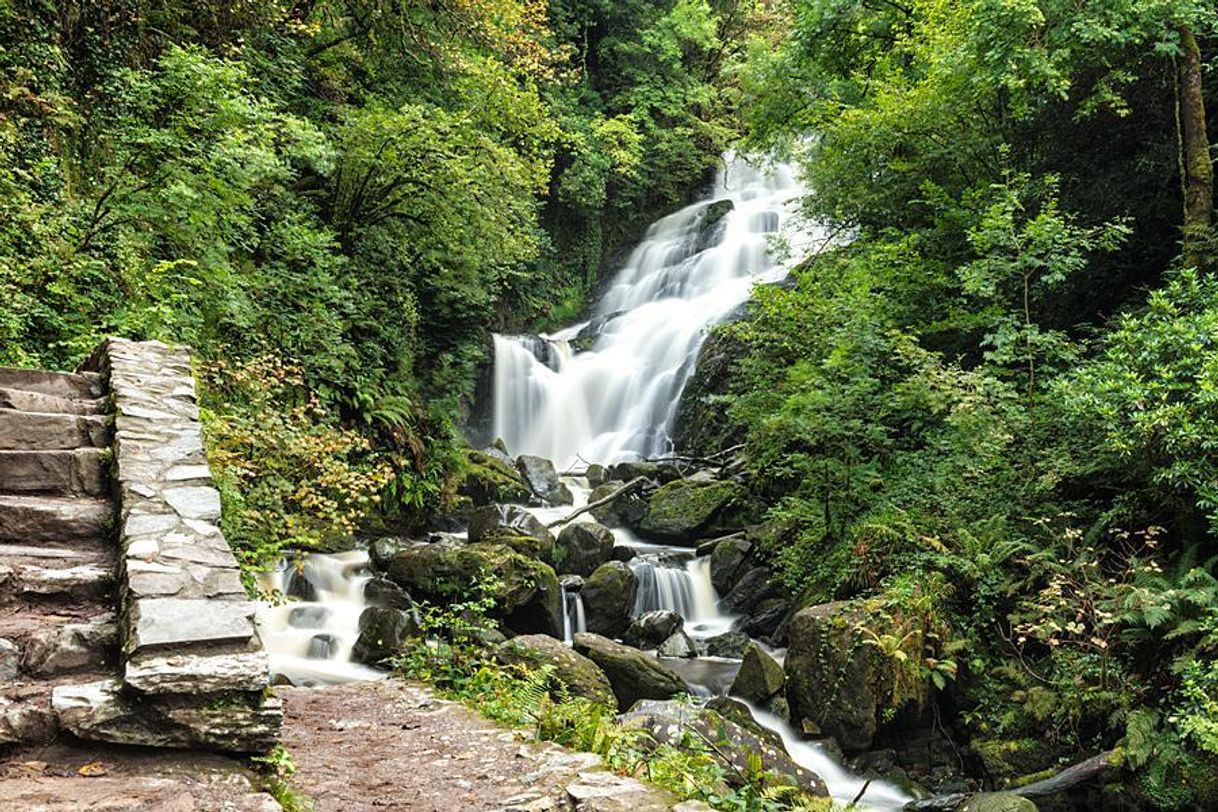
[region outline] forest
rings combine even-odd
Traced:
[[[1213,182],[1218,113],[1218,14],[1210,0],[347,0],[0,0],[0,366],[72,369],[107,335],[191,345],[211,464],[224,503],[224,533],[250,577],[287,552],[341,550],[352,538],[425,533],[461,511],[472,468],[485,463],[465,433],[491,353],[491,334],[541,334],[581,320],[650,223],[693,202],[733,152],[796,166],[801,180],[800,223],[828,234],[781,282],[756,286],[746,308],[710,332],[676,418],[676,452],[705,460],[733,450],[757,525],[757,554],[796,606],[864,600],[875,621],[871,643],[897,670],[879,726],[925,700],[986,763],[1066,764],[1102,752],[1117,752],[1124,777],[1104,808],[1183,810],[1218,806],[1218,243]]]

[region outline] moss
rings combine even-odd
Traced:
[[[483,452],[470,449],[466,451],[461,466],[461,473],[457,490],[459,495],[470,499],[475,506],[496,503],[527,502],[532,493],[515,468],[503,461]]]
[[[662,486],[652,494],[639,529],[649,535],[671,540],[690,540],[740,528],[747,523],[747,496],[742,486],[730,481],[696,482],[688,480],[678,480]]]

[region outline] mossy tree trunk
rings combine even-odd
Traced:
[[[1187,265],[1197,265],[1200,259],[1199,244],[1204,238],[1210,224],[1213,206],[1213,170],[1208,141],[1202,83],[1202,60],[1197,40],[1190,29],[1182,26],[1179,30],[1182,55],[1179,65],[1180,112],[1179,117],[1184,208],[1184,260]]]

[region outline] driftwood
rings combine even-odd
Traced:
[[[1103,780],[1119,769],[1114,751],[1106,751],[1066,768],[1053,776],[1021,787],[999,790],[1024,797],[1043,797],[1057,794],[1098,779]],[[908,803],[902,808],[908,812],[950,812],[957,809],[972,796],[965,794],[951,794]]]
[[[610,503],[629,492],[648,482],[646,477],[638,476],[608,495],[584,506],[561,518],[546,525],[547,529],[568,523],[581,515],[594,509]]]
[[[721,459],[745,448],[745,444],[741,443],[719,451],[706,457],[697,457],[682,455],[671,455],[662,457],[650,458],[643,461],[650,463],[681,462],[710,465],[722,465]]]

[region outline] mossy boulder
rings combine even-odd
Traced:
[[[752,519],[752,507],[745,489],[737,483],[729,481],[697,481],[686,479],[670,482],[656,489],[648,498],[646,508],[636,527],[639,533],[650,538],[677,544],[690,544],[702,539],[739,530]]]
[[[469,499],[474,508],[494,503],[527,503],[533,494],[528,485],[513,465],[487,452],[470,449],[465,452],[457,489],[458,495]]]
[[[645,649],[657,647],[674,634],[683,629],[684,621],[680,614],[669,610],[655,610],[644,613],[632,621],[623,638],[623,642],[636,648]]]
[[[351,657],[355,661],[371,665],[377,664],[396,654],[406,640],[419,634],[419,625],[413,613],[393,608],[369,607],[363,611],[359,619],[359,635],[352,649]]]
[[[417,599],[441,605],[470,597],[476,584],[490,582],[490,596],[495,602],[493,613],[509,630],[522,634],[538,633],[561,637],[563,624],[561,591],[557,576],[551,567],[536,559],[522,554],[505,545],[485,543],[464,543],[454,540],[444,540],[401,550],[389,563],[387,575]]]
[[[746,633],[733,631],[720,634],[706,639],[704,644],[706,656],[721,657],[731,659],[742,659],[747,648],[752,642]]]
[[[699,655],[694,641],[682,630],[678,630],[661,643],[657,648],[656,653],[657,657],[687,659],[692,659]]]
[[[752,543],[743,538],[735,537],[707,543],[713,545],[710,555],[710,573],[713,586],[720,595],[726,595],[745,572],[750,553],[753,547]]]
[[[516,459],[516,469],[534,495],[547,505],[572,505],[574,496],[560,479],[552,462],[540,457],[529,455],[522,455]]]
[[[616,708],[616,699],[609,680],[599,666],[559,640],[546,635],[523,635],[500,644],[495,650],[496,659],[502,663],[512,665],[521,665],[534,669],[546,666],[553,667],[553,677],[563,685],[570,696],[583,698]]]
[[[759,705],[764,705],[772,698],[782,691],[785,685],[785,674],[782,666],[756,643],[751,642],[745,649],[741,667],[730,690],[731,696],[736,696]]]
[[[1008,792],[994,792],[992,793],[980,793],[971,796],[957,807],[957,812],[1037,812],[1037,805],[1027,798]]]
[[[478,508],[470,518],[468,533],[469,541],[473,543],[503,544],[521,553],[548,563],[553,561],[555,539],[543,523],[525,509],[517,505],[500,505],[496,504]]]
[[[579,521],[569,524],[560,532],[554,546],[553,562],[559,574],[569,574],[588,576],[601,565],[609,561],[615,542],[613,532],[599,523]]]
[[[618,638],[626,631],[630,624],[637,591],[637,578],[628,565],[622,562],[610,561],[597,568],[584,582],[581,592],[588,632]]]
[[[641,520],[646,508],[646,502],[636,488],[630,492],[623,494],[611,502],[592,509],[591,513],[597,521],[608,527],[634,526]],[[609,496],[623,487],[626,483],[622,480],[612,479],[594,488],[589,495],[588,502],[592,504]]]
[[[926,707],[929,690],[925,681],[907,679],[900,659],[884,656],[877,647],[867,644],[864,625],[877,635],[887,630],[874,628],[874,621],[859,602],[843,601],[803,608],[793,616],[788,633],[788,649],[784,667],[787,678],[787,695],[794,723],[810,722],[828,736],[834,737],[846,752],[854,753],[869,749],[881,724],[896,723],[899,718],[908,719],[911,711]]]
[[[641,699],[667,699],[689,692],[689,688],[679,675],[652,657],[636,649],[613,641],[603,636],[591,633],[580,633],[575,635],[573,644],[575,651],[592,661],[602,670],[609,680],[620,709],[625,710]]]
[[[983,765],[986,774],[998,788],[1010,786],[1014,783],[1028,783],[1017,780],[1031,776],[1043,777],[1042,773],[1058,765],[1066,753],[1050,744],[1029,738],[1019,739],[990,739],[974,738],[971,742],[971,749]]]

